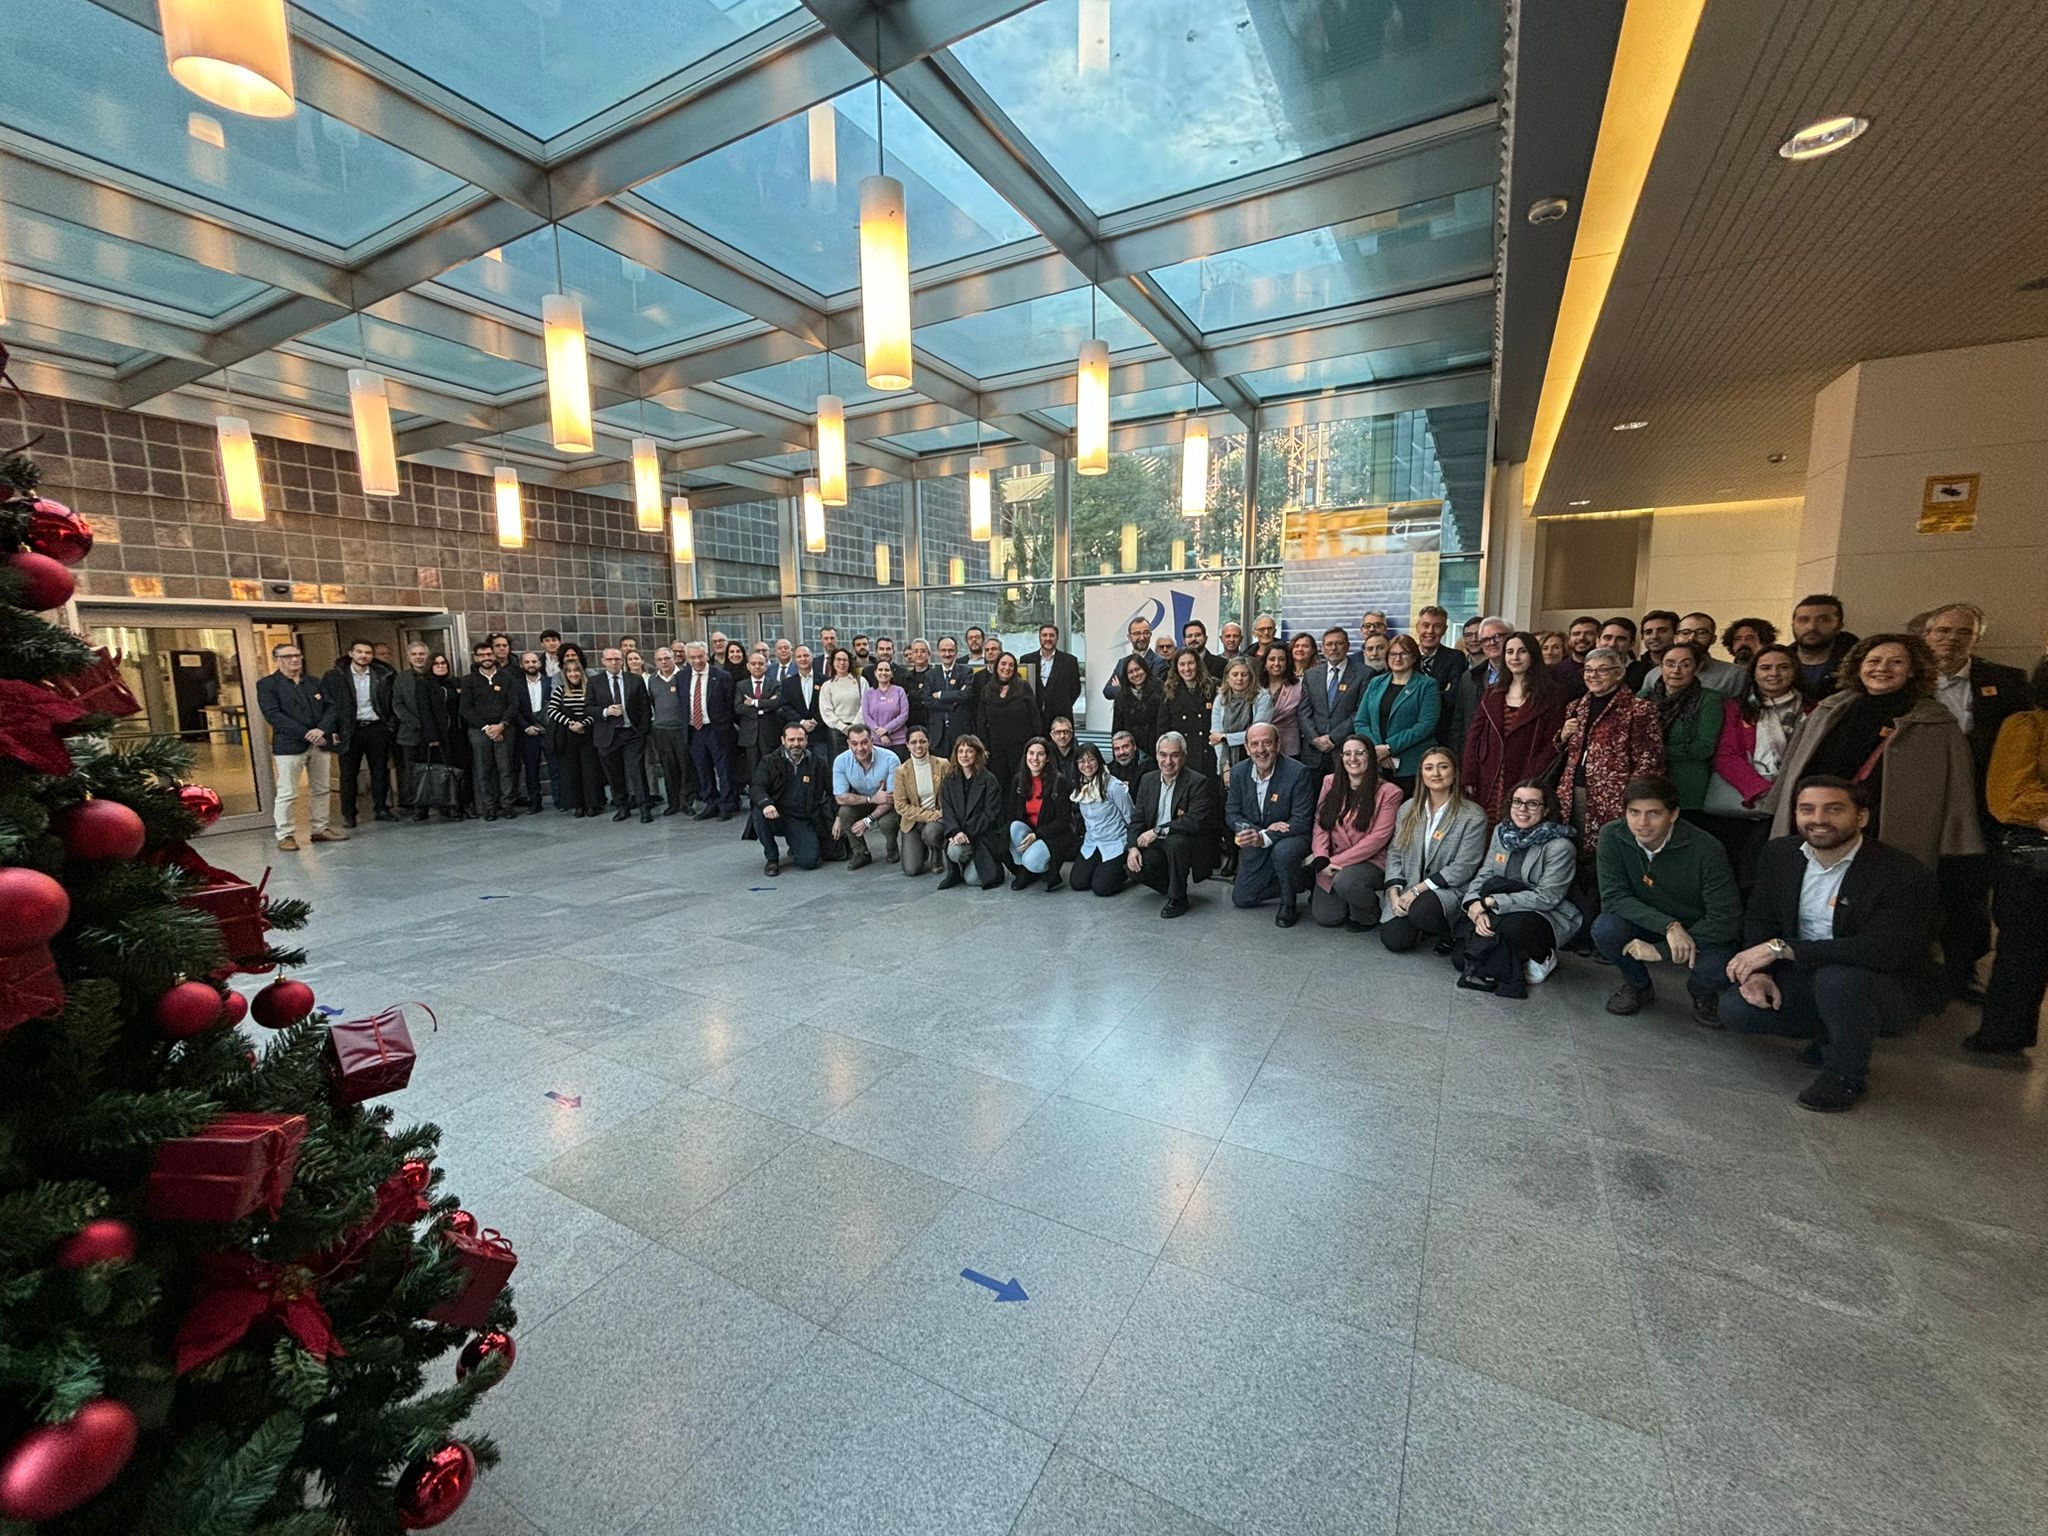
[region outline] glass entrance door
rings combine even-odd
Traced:
[[[780,603],[707,606],[698,610],[697,632],[700,637],[706,638],[715,633],[722,633],[730,639],[738,639],[750,649],[757,641],[770,645],[783,634],[783,618]]]
[[[195,614],[187,624],[163,624],[165,613],[89,615],[88,639],[118,657],[124,680],[143,707],[141,712],[116,722],[115,739],[174,734],[194,752],[193,781],[216,789],[224,803],[223,828],[258,825],[268,802],[267,787],[258,773],[256,740],[262,733],[260,718],[252,729],[255,677],[246,670],[246,658],[254,653],[246,622]]]

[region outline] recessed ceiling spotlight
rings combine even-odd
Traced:
[[[1584,507],[1590,505],[1590,499],[1579,499],[1569,501],[1568,505],[1572,507]]]
[[[1631,420],[1614,424],[1612,431],[1623,432],[1645,429],[1649,423],[1644,420]]]
[[[1532,202],[1527,209],[1526,218],[1531,225],[1541,225],[1558,221],[1566,217],[1570,208],[1569,200],[1559,197],[1545,197]]]
[[[2048,274],[2036,277],[2020,284],[2018,291],[2023,292],[2031,292],[2048,291]]]
[[[1842,115],[1819,120],[1801,128],[1779,146],[1778,155],[1788,160],[1806,160],[1830,154],[1844,147],[1867,131],[1871,121],[1860,116]]]
[[[1786,461],[1787,455],[1782,452],[1776,452],[1767,456],[1767,462],[1773,465],[1780,465]]]

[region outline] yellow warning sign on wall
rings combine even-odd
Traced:
[[[1926,479],[1917,531],[1923,534],[1941,534],[1971,531],[1976,523],[1980,475],[1973,474],[1934,476]]]

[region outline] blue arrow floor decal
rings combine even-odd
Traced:
[[[991,1290],[994,1294],[994,1299],[999,1302],[1019,1302],[1029,1300],[1028,1294],[1014,1276],[1006,1282],[1001,1282],[972,1269],[962,1269],[961,1278]]]

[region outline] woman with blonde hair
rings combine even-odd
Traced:
[[[1488,819],[1484,808],[1464,796],[1455,753],[1440,745],[1425,752],[1419,764],[1417,788],[1397,822],[1386,856],[1386,878],[1381,890],[1380,940],[1391,953],[1408,952],[1429,937],[1439,955],[1451,953],[1461,896],[1480,866],[1487,845]]]

